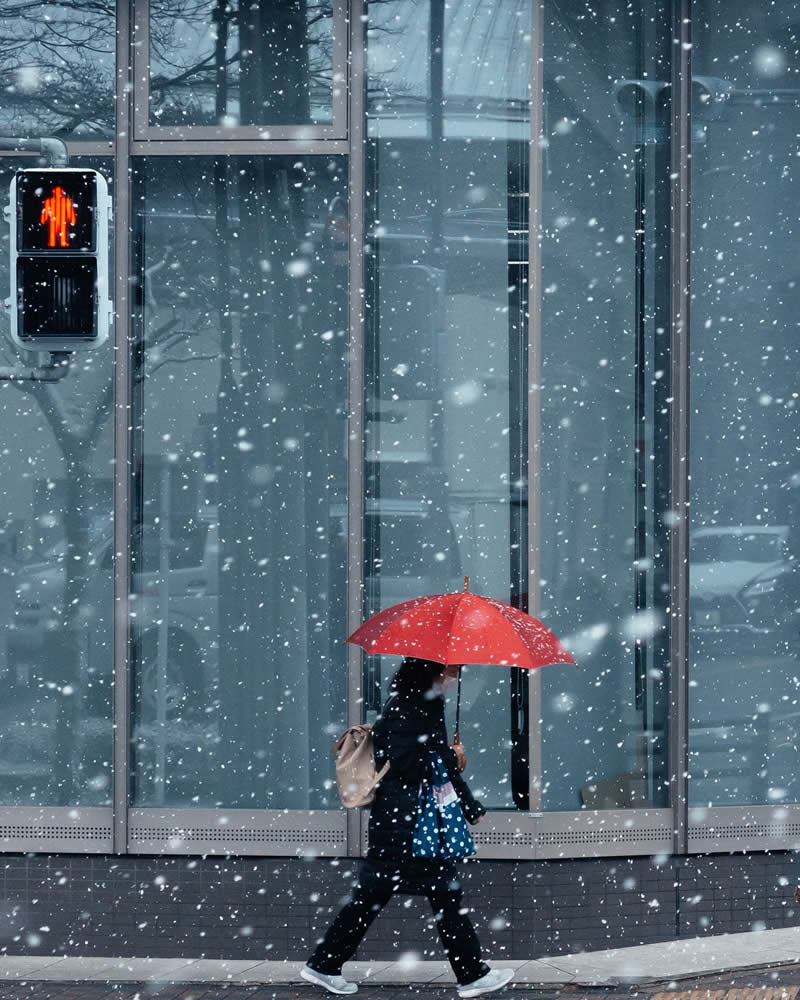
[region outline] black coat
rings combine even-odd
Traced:
[[[413,858],[412,841],[417,818],[419,784],[429,776],[431,756],[437,753],[441,755],[468,821],[472,822],[487,811],[475,798],[458,770],[456,754],[448,745],[444,714],[444,700],[440,695],[429,699],[413,695],[397,695],[389,699],[372,730],[376,766],[379,771],[388,759],[390,768],[378,787],[371,809],[368,829],[369,839],[368,860],[385,862],[408,862]]]

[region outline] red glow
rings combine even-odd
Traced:
[[[62,187],[58,186],[51,191],[51,196],[45,199],[41,213],[40,222],[49,226],[47,247],[69,247],[68,225],[76,225],[77,218],[73,201],[65,192]]]

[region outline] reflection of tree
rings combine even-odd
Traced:
[[[330,640],[325,638],[325,612],[309,637],[305,618],[311,604],[326,609],[332,576],[338,569],[325,561],[329,506],[322,502],[332,488],[329,456],[341,457],[341,425],[330,420],[343,393],[340,372],[300,366],[295,346],[310,334],[346,325],[333,306],[345,300],[334,288],[333,268],[308,280],[301,268],[312,263],[314,242],[304,198],[317,181],[289,161],[252,160],[238,173],[229,161],[215,179],[216,237],[208,240],[218,258],[195,270],[189,261],[204,252],[178,240],[150,259],[143,289],[150,298],[144,348],[146,376],[168,366],[213,360],[219,363],[217,462],[220,481],[220,635],[224,741],[231,760],[219,791],[228,804],[249,804],[253,789],[252,757],[257,745],[270,768],[300,767],[293,804],[303,805],[310,775],[300,759],[328,735],[308,729],[329,707]],[[199,80],[211,81],[217,120],[230,88],[240,92],[242,121],[306,122],[309,116],[309,78],[330,91],[330,31],[317,30],[332,11],[297,0],[281,3],[152,0],[150,23],[151,45],[160,65],[159,89],[191,95]],[[81,795],[75,770],[87,629],[86,604],[91,573],[88,499],[96,469],[95,450],[112,410],[112,379],[97,383],[78,366],[61,385],[14,384],[38,404],[62,459],[66,493],[63,515],[66,544],[61,628],[44,657],[48,678],[59,690],[54,776],[58,803],[73,804]],[[70,0],[46,5],[50,21],[42,22],[42,4],[0,2],[0,34],[9,44],[0,57],[0,75],[13,94],[12,112],[22,131],[113,133],[114,3]],[[233,42],[200,54],[195,65],[167,61],[173,34],[181,23],[207,28],[215,12],[219,35]],[[323,182],[338,187],[339,170],[324,156],[318,160]],[[325,679],[308,687],[309,656]],[[227,206],[229,198],[238,204],[239,218],[235,225]],[[302,265],[296,275],[286,270],[293,258]],[[58,71],[48,70],[59,51]]]
[[[61,384],[13,382],[14,387],[32,398],[39,407],[61,456],[64,482],[63,507],[63,529],[66,542],[63,558],[64,578],[63,592],[59,595],[61,615],[58,632],[48,631],[44,636],[43,658],[33,682],[45,693],[51,684],[55,684],[58,695],[52,772],[56,786],[48,791],[58,805],[77,801],[78,776],[75,772],[75,742],[80,714],[80,697],[84,680],[81,676],[81,662],[85,654],[87,628],[92,624],[84,618],[91,552],[88,511],[93,474],[93,458],[95,445],[110,411],[110,376],[109,389],[101,393],[92,410],[87,412],[75,405],[78,399],[65,392]],[[73,372],[70,378],[80,378]]]
[[[201,157],[174,162],[155,159],[148,164],[144,190],[145,326],[148,343],[154,328],[164,332],[147,352],[149,380],[144,387],[145,426],[139,452],[157,450],[163,431],[173,431],[170,446],[179,451],[202,422],[207,429],[196,471],[212,473],[219,542],[217,557],[218,628],[210,639],[219,650],[218,698],[196,688],[191,695],[219,726],[214,763],[204,778],[204,804],[305,806],[319,801],[321,773],[309,760],[330,759],[325,723],[344,698],[344,676],[335,653],[344,628],[331,613],[342,587],[342,562],[331,557],[328,528],[331,506],[344,477],[344,366],[342,359],[343,268],[336,268],[319,215],[343,189],[342,162],[328,159]],[[158,532],[151,519],[159,483],[144,469],[145,532]],[[257,781],[258,773],[285,775],[291,769],[292,782]]]
[[[113,381],[110,369],[98,385],[92,355],[77,355],[78,360],[66,380],[57,384],[17,381],[6,383],[35,402],[43,416],[60,456],[64,487],[62,521],[65,544],[63,556],[63,587],[56,597],[60,611],[59,629],[46,633],[42,663],[33,682],[45,692],[54,684],[58,696],[52,773],[55,786],[49,791],[58,800],[47,804],[70,804],[81,800],[84,793],[82,770],[92,766],[94,774],[103,769],[100,761],[80,760],[78,737],[82,711],[81,700],[89,683],[102,683],[99,675],[111,666],[87,663],[88,630],[96,627],[95,618],[107,620],[110,607],[100,609],[89,606],[91,575],[99,570],[94,562],[97,540],[90,535],[90,512],[94,504],[93,485],[98,476],[97,450],[112,409]],[[178,319],[173,313],[150,327],[145,347],[146,373],[151,374],[165,365],[205,359],[194,354],[177,355],[174,350],[192,336],[187,329],[179,329]],[[185,311],[181,318],[192,328],[192,318]],[[155,273],[165,265],[165,259],[153,265]],[[17,366],[23,357],[18,355],[9,362]],[[110,628],[108,624],[107,645],[110,657]],[[6,355],[12,354],[3,337]]]
[[[0,121],[4,133],[29,135],[33,133],[69,135],[77,132],[85,137],[113,134],[115,25],[115,5],[113,0],[65,0],[55,3],[21,2],[0,2],[0,85],[5,96]]]
[[[155,68],[150,82],[152,108],[160,124],[218,124],[232,108],[215,100],[221,88],[239,108],[239,125],[304,124],[311,118],[310,93],[322,107],[329,103],[332,86],[331,6],[328,2],[315,3],[304,0],[284,0],[264,3],[259,0],[207,0],[202,4],[187,3],[177,12],[173,3],[151,5],[151,59]],[[198,25],[204,27],[202,36],[196,33]],[[213,22],[213,33],[204,30]]]

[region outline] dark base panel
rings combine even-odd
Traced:
[[[349,893],[358,865],[350,859],[190,858],[136,856],[4,855],[0,891],[0,950],[12,955],[94,955],[296,960],[305,958]],[[470,907],[487,958],[525,959],[583,950],[596,950],[697,936],[793,926],[800,922],[800,908],[793,901],[793,887],[800,879],[798,860],[793,851],[763,854],[525,862],[483,861],[465,865],[465,903]],[[422,959],[443,959],[428,903],[424,898],[404,896],[392,901],[374,924],[357,954],[358,959],[391,960],[410,952]]]

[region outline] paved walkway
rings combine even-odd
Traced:
[[[490,961],[493,966],[515,969],[514,983],[519,987],[537,988],[574,986],[609,987],[635,983],[669,983],[711,974],[762,967],[796,966],[800,961],[800,927],[671,941],[666,943],[540,958],[528,961]],[[199,959],[0,956],[0,981],[67,983],[213,984],[291,986],[304,984],[298,975],[303,962],[232,961]],[[416,961],[412,956],[395,962],[347,963],[344,972],[349,978],[368,986],[422,985],[446,990],[455,981],[447,962]]]

